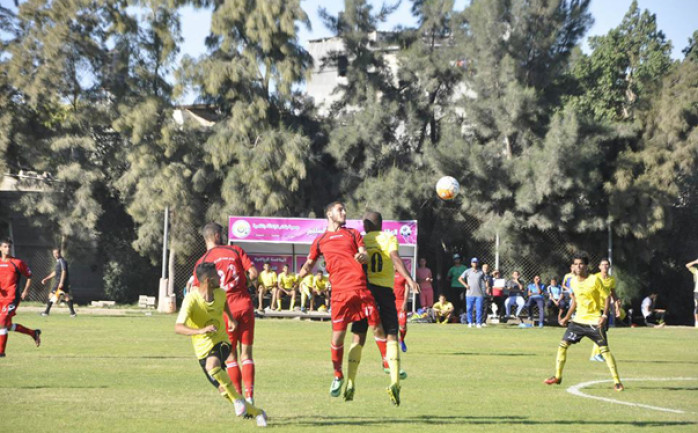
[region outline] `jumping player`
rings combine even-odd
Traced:
[[[44,316],[48,316],[54,303],[59,301],[62,294],[69,307],[71,317],[76,317],[76,315],[72,298],[70,294],[70,282],[67,261],[62,257],[60,248],[56,248],[52,250],[53,257],[56,259],[56,265],[54,271],[41,280],[42,285],[47,283],[45,282],[55,277],[54,285],[51,291],[51,295],[47,303],[45,311],[40,315]]]
[[[251,281],[257,278],[257,271],[253,264],[244,250],[237,246],[222,245],[222,226],[214,222],[206,224],[203,230],[203,235],[207,251],[197,262],[195,267],[204,262],[210,262],[214,263],[220,277],[220,287],[225,291],[227,304],[237,325],[234,331],[227,330],[232,346],[231,354],[226,360],[227,372],[237,392],[242,395],[242,386],[244,382],[246,399],[249,403],[254,404],[254,394],[255,366],[253,358],[254,324],[254,307],[247,286],[247,273]],[[238,355],[237,350],[239,342],[241,346],[240,353],[241,369],[238,363]],[[195,272],[193,286],[198,286],[199,281]],[[241,410],[238,403],[237,409]]]
[[[311,246],[308,258],[298,274],[301,280],[310,273],[320,255],[324,257],[332,288],[331,295],[331,315],[332,325],[331,356],[334,372],[334,377],[329,391],[332,397],[338,397],[345,382],[342,367],[346,332],[349,323],[365,321],[359,324],[352,325],[353,340],[348,356],[348,378],[344,395],[346,401],[354,400],[354,384],[368,325],[379,328],[377,332],[382,333],[377,310],[374,299],[366,285],[366,278],[361,265],[367,263],[367,254],[360,233],[354,229],[346,228],[346,210],[342,202],[336,201],[328,205],[325,210],[328,221],[327,230],[316,238]]]
[[[608,343],[604,326],[608,316],[610,297],[600,279],[595,275],[588,272],[589,258],[584,254],[579,254],[574,257],[574,269],[575,277],[571,279],[570,284],[572,288],[570,309],[560,322],[561,327],[567,324],[567,328],[558,349],[555,375],[545,380],[544,383],[549,385],[562,383],[562,374],[566,359],[567,350],[570,345],[578,343],[582,338],[587,337],[597,344],[614,380],[614,390],[623,391],[624,387],[619,378],[615,360],[608,347]],[[605,294],[605,301],[602,305],[601,300]],[[576,315],[569,321],[575,311]]]
[[[368,286],[378,306],[382,326],[386,336],[385,340],[377,336],[375,338],[383,359],[388,364],[391,378],[391,382],[388,392],[391,400],[395,405],[400,405],[400,363],[398,347],[398,335],[399,329],[395,295],[393,291],[396,271],[406,280],[406,284],[414,291],[418,291],[418,286],[406,269],[398,254],[398,240],[392,233],[382,231],[382,215],[378,212],[367,212],[362,219],[365,231],[364,241],[369,257],[367,269]],[[405,302],[403,290],[403,303]],[[402,372],[403,379],[406,374]]]
[[[224,371],[224,362],[229,356],[232,350],[223,327],[223,317],[225,312],[228,333],[234,333],[238,324],[234,318],[226,299],[226,294],[219,286],[219,277],[215,263],[204,262],[196,266],[195,273],[198,281],[190,292],[185,297],[175,325],[175,333],[191,337],[196,356],[209,381],[218,389],[222,396],[232,402],[236,402],[236,415],[241,416],[248,415],[256,418],[257,426],[266,427],[266,415],[264,411],[245,401],[241,395],[235,389],[229,377]],[[242,410],[237,409],[242,406]]]
[[[33,330],[25,327],[20,324],[14,324],[12,320],[21,301],[25,299],[29,292],[32,274],[30,269],[25,262],[10,255],[10,249],[13,242],[8,239],[0,241],[0,357],[6,357],[5,353],[8,336],[8,331],[14,331],[28,335],[33,338],[37,347],[40,346],[41,340],[40,335],[42,334],[40,329]],[[20,293],[17,289],[22,275],[27,279],[25,285],[24,290]]]

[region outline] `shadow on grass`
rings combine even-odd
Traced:
[[[310,418],[302,417],[273,417],[272,422],[277,422],[281,421],[285,424],[310,427],[335,426],[386,426],[400,424],[421,425],[425,426],[444,425],[497,425],[502,427],[524,425],[553,425],[576,426],[614,426],[653,427],[697,425],[698,423],[690,421],[618,421],[596,420],[590,421],[578,420],[541,420],[524,417],[456,416],[433,416],[424,415],[415,417],[314,417]]]
[[[622,361],[625,365],[625,363],[638,363],[661,364],[691,364],[691,365],[695,364],[695,361],[681,361],[659,360],[624,360]]]

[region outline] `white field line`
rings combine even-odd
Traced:
[[[613,382],[612,380],[599,380],[595,381],[583,382],[568,388],[567,392],[577,396],[603,401],[608,403],[619,404],[628,406],[637,407],[664,412],[677,413],[686,413],[685,411],[642,404],[636,403],[626,402],[615,399],[608,398],[590,395],[583,392],[581,390],[589,386],[602,383]],[[629,381],[698,381],[698,378],[682,377],[675,378],[627,378],[623,380],[624,382]]]

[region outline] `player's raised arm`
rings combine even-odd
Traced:
[[[685,266],[690,272],[692,267],[698,265],[698,259],[695,260],[688,263],[687,262]]]

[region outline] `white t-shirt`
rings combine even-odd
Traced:
[[[652,299],[649,296],[644,298],[641,305],[641,309],[642,313],[645,318],[649,316],[651,313],[653,303]]]

